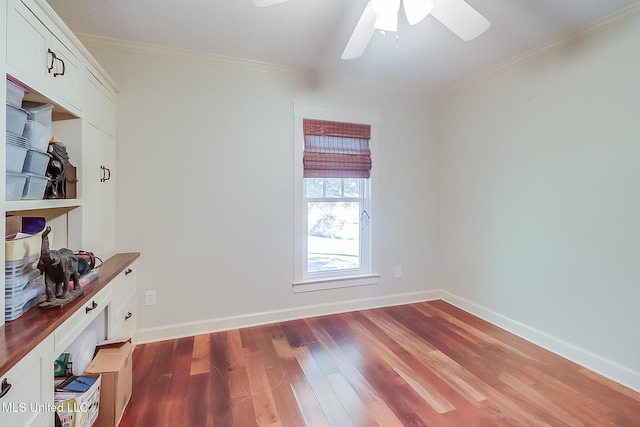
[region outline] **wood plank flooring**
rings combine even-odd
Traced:
[[[640,426],[640,394],[596,374],[441,301],[421,303],[312,318],[142,345],[135,350],[133,360],[133,394],[120,426],[189,426],[194,427],[227,426],[251,427],[348,426],[456,426]]]

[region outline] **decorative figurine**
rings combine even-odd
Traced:
[[[45,289],[47,298],[45,302],[41,303],[39,307],[60,307],[71,301],[83,292],[79,282],[78,263],[78,259],[72,250],[65,248],[57,250],[50,250],[48,235],[52,229],[48,225],[42,235],[41,255],[37,267],[45,276]],[[71,292],[69,289],[69,280],[73,280],[74,288]]]
[[[49,144],[48,151],[51,156],[46,171],[46,176],[51,179],[48,182],[45,192],[45,199],[63,199],[66,197],[65,190],[66,167],[70,165],[69,160],[69,156],[65,145],[54,137]]]

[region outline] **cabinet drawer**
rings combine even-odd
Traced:
[[[113,308],[116,313],[120,312],[126,301],[136,292],[137,270],[136,263],[132,263],[112,281],[113,295]]]
[[[53,425],[53,413],[50,406],[53,402],[53,362],[50,358],[53,346],[53,340],[51,334],[6,373],[2,378],[3,388],[10,387],[6,394],[0,399],[0,426],[30,426]]]
[[[116,313],[112,323],[113,327],[110,337],[112,339],[117,339],[131,337],[133,346],[137,345],[137,301],[135,295],[131,295],[129,299],[123,304],[120,310]]]
[[[106,286],[89,301],[84,306],[80,308],[59,327],[53,332],[54,340],[54,352],[57,354],[62,353],[74,340],[108,305],[112,294],[110,286]]]

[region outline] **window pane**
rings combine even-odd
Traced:
[[[360,180],[362,179],[356,178],[344,178],[344,197],[360,197]]]
[[[360,249],[360,220],[361,204],[357,202],[308,202],[308,249],[307,254],[308,272],[312,273],[360,268],[361,264]]]
[[[323,178],[305,178],[304,181],[306,185],[306,198],[319,198],[323,197]]]
[[[325,178],[325,185],[326,197],[342,197],[342,178]]]

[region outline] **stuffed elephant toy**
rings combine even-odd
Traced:
[[[45,289],[47,298],[46,302],[53,302],[57,299],[65,299],[69,297],[69,281],[73,280],[75,290],[81,289],[79,281],[78,266],[78,259],[72,250],[65,248],[54,250],[50,250],[48,235],[51,231],[51,227],[47,226],[42,235],[42,242],[40,259],[37,267],[45,276]]]

